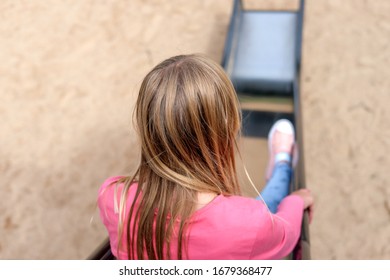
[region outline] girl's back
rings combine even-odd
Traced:
[[[302,217],[302,203],[300,197],[292,196],[285,199],[279,208],[278,215],[272,215],[261,201],[239,196],[227,196],[219,195],[212,201],[192,214],[189,228],[188,249],[188,254],[184,254],[184,259],[229,259],[233,260],[268,259],[279,259],[285,257],[293,248],[299,236],[299,227]],[[118,259],[129,259],[125,250],[117,251],[119,238],[118,234],[119,214],[115,213],[115,187],[110,187],[122,177],[113,177],[106,180],[100,188],[98,201],[102,220],[109,233],[111,250]],[[137,184],[133,184],[128,192],[127,210],[134,201]],[[173,259],[177,259],[177,236],[173,235],[171,243],[171,255]],[[119,202],[119,195],[123,189],[123,184],[118,184],[117,198]],[[121,241],[126,244],[126,238]],[[128,235],[126,230],[124,236]],[[292,223],[285,222],[292,221]]]

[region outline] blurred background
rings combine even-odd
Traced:
[[[131,122],[132,110],[142,78],[158,62],[173,55],[191,53],[203,53],[220,63],[232,9],[232,0],[142,0],[81,1],[49,0],[23,1],[5,0],[0,3],[0,259],[85,259],[106,238],[106,232],[99,220],[96,202],[98,186],[109,176],[130,174],[138,162],[138,145]],[[316,195],[315,218],[310,228],[312,259],[390,259],[390,160],[387,152],[390,147],[390,113],[388,106],[390,99],[390,2],[385,0],[306,0],[304,31],[301,90],[307,184]],[[244,4],[268,9],[295,8],[297,0],[247,0]]]

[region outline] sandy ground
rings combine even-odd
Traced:
[[[317,258],[342,259],[390,259],[390,181],[388,177],[390,162],[387,152],[390,146],[389,128],[390,114],[388,107],[390,99],[390,72],[388,66],[390,62],[390,26],[390,1],[307,1],[307,17],[304,38],[302,103],[303,102],[306,165],[308,183],[317,194],[317,211],[316,219],[311,229],[313,256]]]
[[[87,257],[106,235],[95,208],[97,188],[107,176],[130,173],[137,163],[138,146],[131,123],[131,112],[141,79],[151,67],[163,59],[176,54],[201,52],[220,62],[232,6],[231,1],[221,0],[186,1],[182,0],[160,1],[123,0],[105,1],[0,1],[0,128],[1,134],[0,157],[0,259],[82,259]],[[307,183],[317,195],[316,216],[311,228],[312,257],[316,259],[390,259],[390,191],[388,173],[390,161],[385,152],[390,148],[389,77],[390,52],[389,48],[390,26],[390,1],[338,0],[307,0],[305,23],[302,78],[302,96]],[[292,5],[287,1],[260,1],[247,4],[272,7]],[[261,182],[263,173],[249,169],[257,182]],[[251,156],[253,164],[255,151],[243,151]]]

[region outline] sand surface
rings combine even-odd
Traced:
[[[99,221],[95,205],[98,187],[105,178],[112,175],[129,174],[138,161],[138,146],[131,123],[131,113],[141,80],[148,70],[161,60],[176,54],[201,52],[220,62],[233,2],[225,0],[114,1],[15,1],[9,0],[0,2],[0,129],[1,133],[0,160],[0,259],[85,259],[107,234]],[[307,0],[303,49],[302,98],[307,185],[314,191],[317,200],[315,219],[310,229],[313,259],[390,259],[390,196],[389,175],[390,161],[386,151],[390,148],[390,113],[388,109],[390,98],[390,13],[390,1],[339,0]],[[260,1],[246,4],[272,8],[291,8],[291,1]],[[250,174],[260,183],[264,173],[249,169]],[[264,156],[266,143],[259,142],[258,152]],[[250,155],[252,163],[257,161],[254,150],[243,152]],[[265,169],[259,160],[259,169]]]

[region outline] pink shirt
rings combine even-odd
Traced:
[[[304,201],[297,195],[288,195],[281,203],[276,214],[272,214],[262,202],[251,198],[239,196],[232,196],[228,197],[220,195],[204,207],[198,210],[193,214],[188,244],[188,259],[199,259],[203,260],[220,259],[244,260],[257,259],[280,259],[286,256],[291,252],[298,240],[300,233]],[[114,210],[115,183],[111,188],[106,186],[122,177],[112,177],[105,181],[99,190],[98,204],[101,218],[108,231],[112,253],[119,259],[127,259],[127,253],[121,250],[117,256],[118,232],[118,224],[119,216]],[[136,184],[130,187],[126,206],[128,211],[133,201],[136,189]],[[173,240],[171,248],[172,256],[176,255],[177,246],[173,235]],[[119,204],[122,186],[118,185],[117,200]]]

